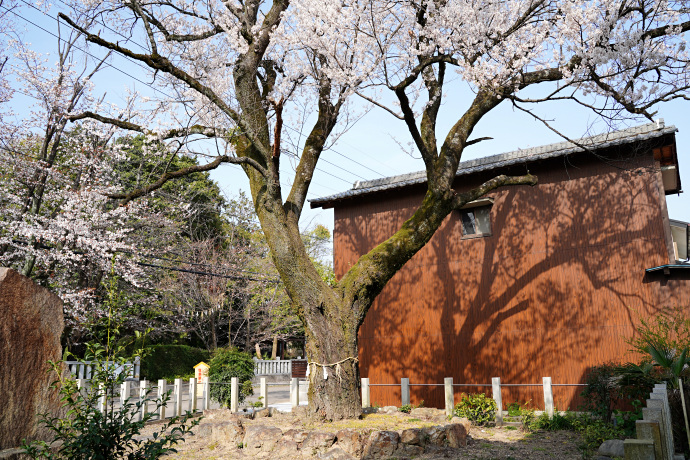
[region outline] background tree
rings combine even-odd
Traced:
[[[311,362],[310,410],[330,419],[359,416],[357,331],[373,301],[397,270],[425,245],[450,212],[500,186],[535,184],[535,176],[497,177],[472,190],[459,192],[453,188],[457,167],[466,148],[482,140],[470,138],[476,125],[488,113],[507,100],[518,110],[531,111],[534,104],[568,99],[612,120],[630,115],[652,117],[654,104],[685,96],[688,86],[685,33],[690,27],[685,2],[646,0],[541,0],[492,2],[445,1],[397,2],[247,0],[239,2],[132,2],[106,1],[99,5],[101,16],[114,34],[79,23],[62,13],[60,19],[85,34],[87,41],[146,65],[163,91],[175,96],[159,101],[154,110],[126,113],[84,112],[71,119],[91,118],[167,141],[182,143],[191,154],[195,144],[186,143],[200,137],[213,138],[214,156],[207,163],[160,176],[157,180],[130,192],[108,194],[125,205],[177,177],[228,163],[241,165],[249,180],[254,206],[273,259],[296,313],[305,326],[307,354]],[[337,124],[347,113],[347,99],[354,94],[387,111],[406,127],[423,161],[427,175],[426,192],[419,209],[390,238],[367,253],[332,287],[321,278],[306,250],[299,229],[299,220],[317,162]],[[280,141],[290,123],[289,111],[296,106],[313,108],[303,143],[291,154],[299,158],[292,186],[282,189],[280,163],[286,144]],[[456,122],[444,133],[437,122],[449,73],[468,84],[474,95],[461,111],[455,103]],[[165,125],[173,118],[180,125],[152,130],[151,119],[165,106]],[[144,36],[147,42],[135,50],[127,40]]]

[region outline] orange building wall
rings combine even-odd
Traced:
[[[669,263],[660,202],[664,198],[652,154],[640,156],[614,166],[598,160],[569,158],[529,166],[539,179],[538,186],[506,188],[492,193],[491,236],[463,240],[458,212],[449,215],[430,242],[394,276],[373,304],[359,332],[360,373],[373,384],[400,384],[400,377],[408,377],[411,383],[443,383],[444,377],[453,377],[454,383],[491,384],[491,377],[500,377],[503,384],[541,384],[543,376],[551,376],[554,384],[582,384],[589,367],[606,362],[633,360],[624,338],[632,336],[640,316],[654,315],[662,306],[687,302],[689,280],[669,281],[662,275],[645,276],[645,268]],[[336,206],[334,238],[335,272],[340,278],[359,256],[392,234],[421,201],[423,189],[369,197]],[[504,387],[503,403],[531,401],[535,407],[543,407],[542,387]],[[443,387],[410,387],[413,405],[423,400],[427,406],[443,407]],[[554,387],[554,398],[558,409],[577,409],[581,387]],[[400,387],[371,387],[371,402],[382,405],[400,405]],[[479,391],[491,388],[457,387],[456,402],[461,391]],[[468,188],[490,177],[472,176],[474,184],[463,179]]]

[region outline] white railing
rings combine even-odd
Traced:
[[[254,357],[254,374],[257,375],[292,375],[292,360],[259,360]]]
[[[137,356],[133,362],[128,362],[123,365],[117,364],[109,360],[105,365],[113,367],[115,375],[119,375],[122,372],[127,372],[127,379],[139,379],[140,375],[140,360]],[[65,361],[72,375],[74,375],[76,379],[91,379],[94,370],[94,366],[91,362],[71,361]]]

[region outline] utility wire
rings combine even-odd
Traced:
[[[28,23],[63,42],[68,42],[65,39],[28,19],[11,9],[0,5],[0,8],[13,14]],[[107,66],[169,98],[174,99],[172,96],[123,70],[110,64],[105,64]],[[335,153],[369,170],[382,177],[386,176],[332,149],[328,149]],[[315,168],[315,170],[326,174],[350,185],[351,181],[342,178],[334,174],[322,169]],[[367,180],[360,175],[351,172],[329,161],[322,158],[323,161],[336,167],[354,176],[364,180]],[[94,59],[98,60],[101,59],[75,44],[71,44],[75,48]],[[120,56],[146,71],[151,70],[134,60],[125,56]],[[24,0],[20,1],[35,9],[48,18],[53,19],[52,17]],[[127,39],[141,48],[146,49],[135,41],[129,38]],[[290,129],[299,133],[294,127],[286,126]],[[59,22],[57,18],[54,19]],[[40,101],[40,99],[34,98]]]

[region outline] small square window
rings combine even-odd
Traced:
[[[462,226],[462,233],[464,237],[481,236],[487,236],[491,234],[490,221],[490,206],[482,206],[473,208],[460,210]]]

